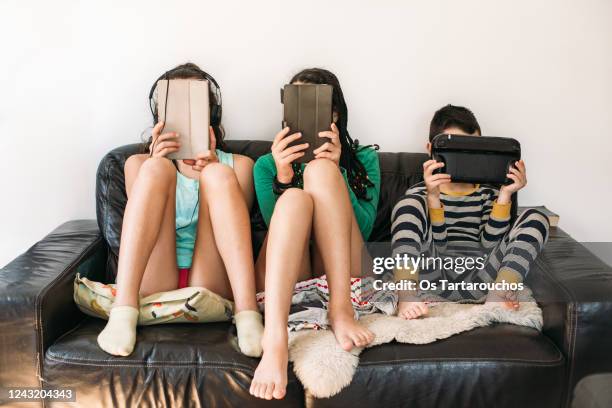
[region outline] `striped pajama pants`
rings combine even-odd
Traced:
[[[446,280],[453,283],[462,281],[477,283],[490,283],[496,280],[498,271],[505,269],[518,273],[524,280],[528,273],[532,264],[544,247],[549,235],[549,223],[547,217],[539,211],[534,209],[528,209],[519,215],[509,230],[493,248],[486,249],[476,242],[460,242],[444,243],[445,252],[440,251],[432,238],[431,223],[428,217],[424,218],[427,224],[423,230],[417,234],[421,242],[414,242],[413,248],[422,248],[421,253],[428,257],[448,257],[469,256],[474,257],[485,256],[484,268],[467,270],[462,273],[458,273],[453,269],[436,268],[424,269],[419,269],[419,280],[427,280],[431,282],[439,282],[439,280]],[[466,300],[470,301],[483,299],[488,291],[479,289],[465,290],[460,289],[448,290],[442,290],[441,285],[437,284],[438,289],[428,292],[452,301]],[[414,200],[412,205],[421,205],[422,200]],[[426,208],[420,208],[423,214],[427,214]],[[419,253],[409,254],[411,256],[419,256]],[[399,252],[394,251],[394,256]],[[406,246],[405,240],[402,246]],[[453,250],[448,248],[452,246]]]

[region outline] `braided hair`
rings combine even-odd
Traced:
[[[335,74],[327,70],[320,68],[309,68],[301,71],[292,77],[290,82],[294,83],[298,82],[310,84],[325,84],[333,86],[332,99],[332,109],[337,115],[336,125],[339,131],[339,138],[341,145],[341,149],[340,166],[346,170],[349,184],[356,196],[360,199],[369,201],[372,198],[367,196],[367,188],[374,185],[369,179],[366,169],[356,154],[359,150],[369,147],[373,147],[377,151],[379,145],[359,146],[359,141],[351,138],[347,129],[348,113],[347,107],[339,81]]]

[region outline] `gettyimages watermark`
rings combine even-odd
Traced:
[[[394,251],[391,242],[381,243],[367,243],[362,252],[361,272],[363,293],[371,293],[377,291],[396,292],[401,300],[403,296],[433,296],[441,301],[471,301],[480,300],[490,292],[514,292],[535,298],[538,302],[585,302],[612,301],[609,289],[582,291],[582,283],[593,277],[608,273],[612,277],[612,242],[572,242],[570,247],[558,248],[553,242],[534,261],[528,262],[527,257],[517,253],[508,252],[504,253],[496,252],[496,248],[486,249],[476,246],[464,246],[460,243],[446,246],[443,253],[431,253],[436,251],[409,252]],[[509,265],[507,274],[497,277],[502,265]],[[526,275],[514,273],[515,270],[527,271]],[[608,285],[612,289],[612,279]]]

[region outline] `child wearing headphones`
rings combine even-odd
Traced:
[[[145,145],[147,153],[130,156],[125,164],[125,183],[128,199],[124,214],[116,280],[117,293],[107,324],[98,337],[98,344],[105,351],[116,356],[128,356],[134,349],[139,309],[139,297],[188,286],[204,287],[227,299],[233,299],[239,348],[246,355],[256,357],[261,355],[262,317],[258,310],[255,295],[255,275],[252,251],[249,211],[253,201],[254,193],[252,176],[253,162],[250,158],[225,152],[221,122],[221,104],[220,91],[215,80],[193,63],[187,63],[168,71],[158,79],[177,80],[208,80],[210,88],[210,151],[201,154],[194,160],[169,160],[166,156],[180,148],[176,133],[162,131],[164,124],[159,122],[155,104],[150,105],[155,125],[151,137]],[[152,103],[157,80],[149,96]]]
[[[363,347],[373,340],[373,333],[356,321],[351,295],[351,278],[361,277],[361,253],[364,242],[372,231],[377,211],[380,187],[380,172],[377,151],[352,140],[347,130],[347,108],[337,76],[327,70],[314,68],[302,71],[293,77],[291,84],[327,84],[333,86],[332,103],[334,122],[329,130],[318,134],[331,140],[314,151],[315,159],[303,166],[293,162],[303,155],[308,144],[304,143],[288,148],[289,143],[300,139],[300,133],[289,134],[289,127],[276,134],[270,153],[259,158],[254,167],[255,188],[260,209],[270,229],[256,264],[259,290],[265,288],[265,309],[266,323],[262,341],[263,357],[256,370],[250,389],[251,395],[266,399],[282,399],[286,394],[288,355],[288,320],[293,293],[297,282],[326,274],[329,296],[327,315],[330,326],[340,346],[348,351],[355,347]]]

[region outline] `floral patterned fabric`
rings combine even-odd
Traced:
[[[329,293],[326,275],[297,283],[294,289],[288,322],[288,331],[293,332],[307,329],[320,330],[329,328],[329,322],[327,318],[327,309],[329,298]],[[397,304],[397,297],[393,291],[374,291],[372,278],[351,278],[351,300],[355,313],[356,318],[375,313],[390,315],[394,314]],[[264,312],[265,292],[257,293],[257,300],[260,311]]]
[[[187,287],[181,289],[153,294],[140,299],[139,325],[150,325],[166,323],[198,323],[228,321],[233,317],[233,303],[204,288],[198,287]],[[116,295],[115,284],[105,284],[89,280],[77,274],[74,283],[74,300],[79,309],[84,313],[98,318],[107,319]]]

